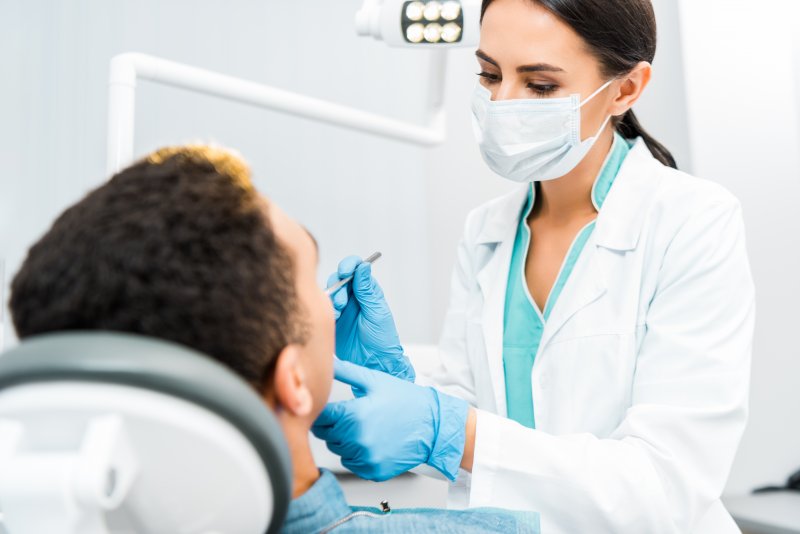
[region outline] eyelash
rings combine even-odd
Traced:
[[[545,96],[557,91],[558,87],[555,85],[542,85],[530,83],[527,87],[535,93],[541,96]],[[486,79],[489,84],[500,82],[500,77],[497,75],[485,72],[479,72],[477,75]]]

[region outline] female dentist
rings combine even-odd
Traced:
[[[746,422],[755,294],[745,249],[740,203],[719,185],[678,172],[670,153],[643,130],[631,109],[649,83],[656,44],[656,25],[650,0],[484,0],[478,61],[481,69],[472,107],[476,135],[484,160],[494,172],[523,185],[511,194],[481,206],[469,215],[459,248],[441,346],[441,369],[431,380],[435,388],[416,385],[388,307],[368,265],[353,257],[344,260],[330,282],[355,274],[352,286],[332,296],[337,313],[337,355],[336,378],[353,386],[357,399],[328,405],[313,429],[352,471],[366,478],[384,480],[426,462],[454,481],[449,502],[454,506],[490,506],[540,511],[543,532],[723,533],[739,531],[719,500]]]

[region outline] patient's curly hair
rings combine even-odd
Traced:
[[[240,158],[223,149],[200,145],[163,148],[119,173],[62,214],[47,233],[30,250],[24,264],[13,281],[10,305],[16,330],[21,338],[53,331],[98,329],[144,334],[180,343],[209,355],[232,369],[258,390],[264,388],[273,359],[290,342],[304,343],[304,329],[295,288],[293,259],[274,234],[267,212],[268,205],[251,184],[249,168]]]

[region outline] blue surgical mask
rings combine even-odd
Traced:
[[[610,85],[614,80],[610,80],[582,102],[578,93],[565,98],[550,98],[492,101],[490,91],[481,85],[477,84],[472,103],[472,115],[473,129],[483,157],[488,166],[497,174],[515,182],[547,181],[562,177],[574,169],[584,158],[610,121],[610,116],[605,120],[596,135],[585,140],[580,140],[581,124],[581,108]]]

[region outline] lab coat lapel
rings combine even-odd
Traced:
[[[608,261],[610,254],[626,252],[637,248],[646,215],[651,205],[654,189],[658,187],[660,164],[652,156],[641,138],[631,149],[598,216],[595,229],[551,313],[544,330],[540,348],[540,353],[559,330],[579,311],[603,296],[608,290]],[[503,359],[503,332],[505,301],[509,268],[520,214],[527,198],[529,184],[491,203],[476,240],[476,248],[488,247],[485,254],[476,252],[476,258],[486,259],[476,263],[477,279],[483,299],[481,320],[487,360],[498,414],[507,415]]]
[[[570,276],[566,283],[547,320],[545,326],[540,344],[540,351],[544,350],[548,343],[573,315],[601,297],[607,290],[606,276],[602,264],[602,257],[601,250],[596,246],[594,237],[590,237],[578,259]]]
[[[663,166],[652,156],[643,140],[639,139],[634,145],[625,160],[598,216],[594,233],[596,244],[601,247],[619,252],[626,252],[636,249],[645,223],[645,218],[651,207],[655,191],[660,185]]]
[[[476,278],[483,298],[483,307],[481,322],[489,370],[498,414],[506,415],[507,411],[506,403],[503,357],[503,328],[507,282],[509,270],[519,216],[527,198],[529,186],[527,185],[502,198],[492,207],[478,236],[477,246],[491,247],[491,253],[486,255],[486,264],[477,266],[478,270]]]
[[[608,289],[608,260],[611,254],[626,253],[637,248],[644,224],[645,218],[654,197],[654,190],[659,186],[658,169],[660,165],[653,157],[641,138],[632,148],[621,168],[598,216],[593,234],[587,242],[585,248],[551,313],[545,327],[540,345],[540,351],[544,350],[548,343],[575,314],[601,297]]]

